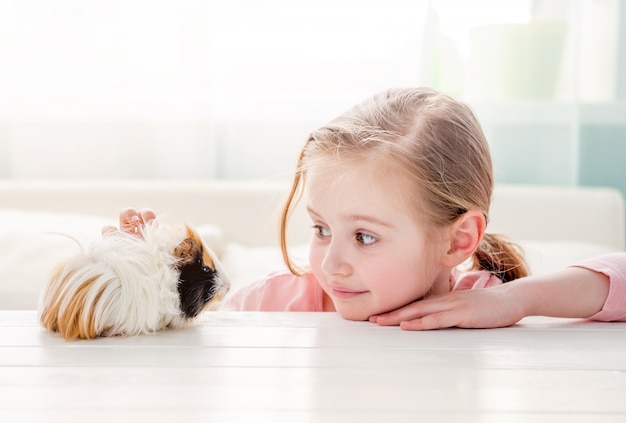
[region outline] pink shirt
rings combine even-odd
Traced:
[[[245,286],[227,299],[222,306],[220,310],[231,311],[235,310],[246,311],[323,311],[323,291],[313,274],[308,274],[301,276],[297,276],[285,271],[270,274],[265,278]],[[626,253],[615,253],[588,259],[574,266],[580,267],[602,273],[610,278],[610,291],[602,309],[589,319],[605,321],[626,321]],[[456,280],[452,289],[456,290],[486,288],[503,284],[501,280],[487,271],[472,271],[456,275]]]
[[[626,253],[613,253],[592,258],[575,265],[575,267],[581,267],[601,273],[609,277],[610,282],[609,293],[601,310],[597,313],[590,317],[590,319],[602,321],[626,321]]]
[[[287,271],[270,273],[266,278],[245,286],[227,298],[220,309],[228,311],[232,310],[249,311],[323,311],[323,291],[312,273],[301,276],[296,276]]]

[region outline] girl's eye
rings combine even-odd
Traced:
[[[357,242],[361,244],[366,246],[374,244],[377,240],[374,236],[360,232],[356,234],[356,236]]]
[[[321,238],[325,238],[330,236],[331,234],[329,229],[325,227],[318,225],[314,225],[313,228],[316,235]]]

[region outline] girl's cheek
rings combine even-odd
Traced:
[[[324,288],[325,284],[325,275],[323,271],[323,261],[325,257],[326,249],[320,246],[315,246],[311,245],[309,256],[309,263],[312,272],[315,277],[320,285]]]
[[[323,250],[320,246],[315,244],[315,242],[310,243],[309,258],[309,263],[314,273],[317,273],[321,266],[322,261],[324,256]]]

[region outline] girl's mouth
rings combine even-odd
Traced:
[[[358,296],[367,292],[369,291],[363,291],[351,290],[346,288],[338,287],[331,287],[330,290],[330,295],[333,297],[341,299],[349,299]]]

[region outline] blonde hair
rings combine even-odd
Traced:
[[[397,88],[376,94],[324,126],[310,134],[300,154],[293,182],[281,215],[280,238],[283,259],[292,273],[301,274],[289,257],[286,238],[288,220],[303,193],[307,167],[325,162],[329,157],[373,161],[383,164],[388,163],[395,171],[399,170],[409,177],[413,188],[412,192],[403,193],[413,206],[417,216],[430,227],[439,228],[450,224],[469,210],[480,210],[487,221],[493,186],[492,162],[487,141],[475,115],[468,106],[430,88]],[[484,269],[498,276],[505,282],[525,276],[528,272],[520,249],[501,235],[485,234],[473,256],[470,269]]]

